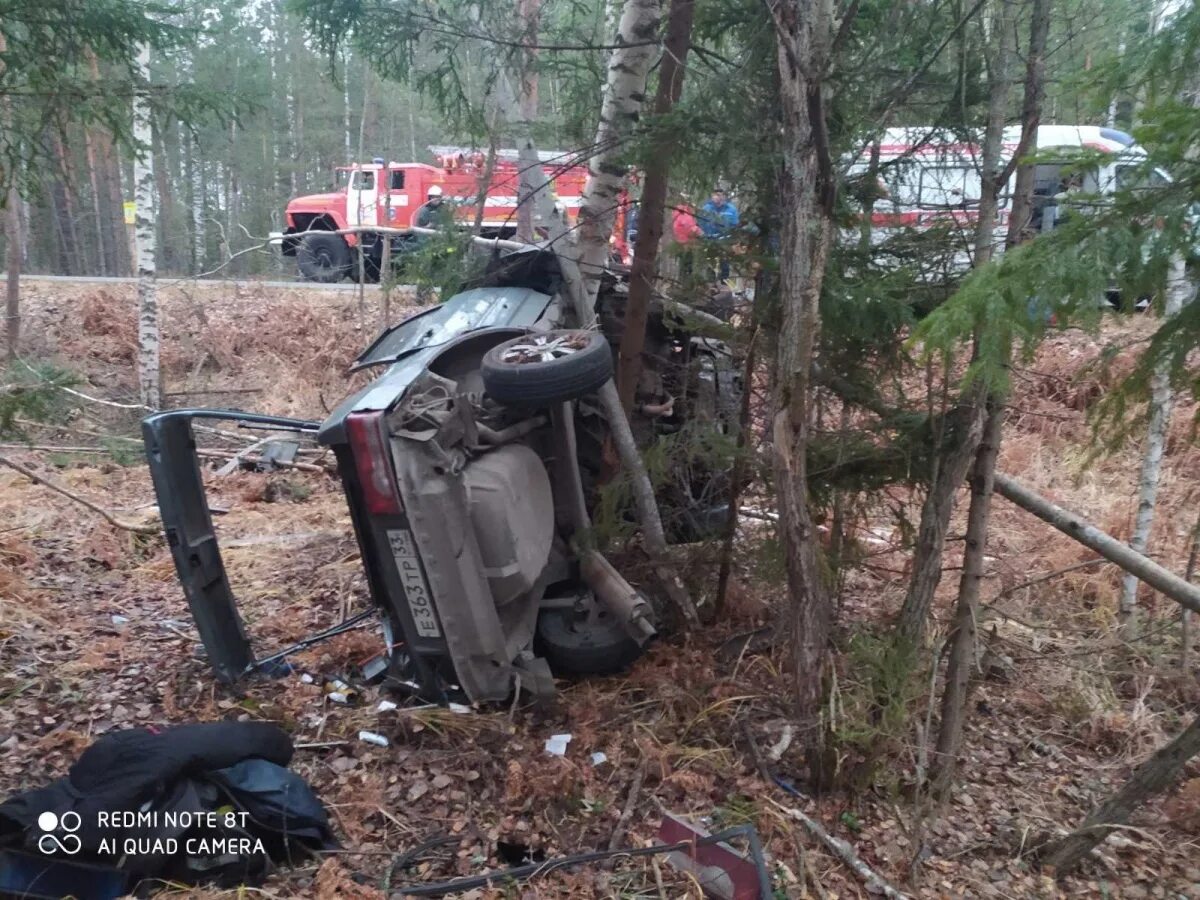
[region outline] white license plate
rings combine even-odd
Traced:
[[[400,581],[404,590],[417,632],[422,637],[441,637],[441,631],[437,621],[429,588],[421,569],[413,535],[409,529],[388,529],[388,538]]]

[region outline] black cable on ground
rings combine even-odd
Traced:
[[[724,842],[732,838],[743,837],[748,840],[759,877],[762,900],[771,900],[770,880],[763,857],[761,842],[754,826],[747,824],[724,830],[710,836],[668,844],[659,844],[648,847],[589,852],[544,861],[445,882],[405,886],[397,889],[399,895],[415,897],[436,897],[531,878],[561,868],[617,857],[637,857],[654,855]]]

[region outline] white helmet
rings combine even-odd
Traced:
[[[427,197],[431,198],[434,197],[441,197],[443,194],[443,189],[437,184],[430,186],[427,192]]]

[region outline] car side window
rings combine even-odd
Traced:
[[[405,172],[402,170],[393,170],[390,172],[389,187],[390,190],[402,190],[405,186]]]

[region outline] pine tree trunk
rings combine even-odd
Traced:
[[[943,422],[949,423],[955,419],[962,434],[951,436],[951,446],[938,454],[935,473],[924,502],[913,556],[912,573],[897,625],[897,636],[910,650],[919,647],[923,641],[932,601],[941,578],[945,536],[957,492],[967,475],[982,437],[985,413],[981,404],[973,403],[959,408],[957,417],[943,416]]]
[[[820,709],[826,686],[832,601],[821,572],[819,538],[810,512],[807,464],[812,370],[820,324],[819,301],[832,237],[835,190],[820,74],[826,71],[831,50],[833,13],[831,0],[785,0],[772,7],[775,23],[783,132],[783,153],[780,183],[781,230],[780,243],[780,321],[772,397],[774,470],[780,529],[783,540],[791,614],[795,711],[804,736],[812,780],[818,789],[829,784],[833,774],[822,745]]]
[[[667,193],[670,164],[678,144],[676,131],[660,128],[645,163],[638,233],[635,243],[629,290],[618,358],[617,385],[622,404],[627,412],[632,410],[640,374],[649,306],[654,292],[660,243],[665,226]],[[669,113],[681,96],[694,17],[695,0],[671,0],[653,114],[660,119]]]
[[[136,223],[138,318],[138,375],[140,403],[155,410],[161,406],[159,313],[157,299],[156,269],[155,172],[150,108],[146,92],[149,88],[150,68],[150,53],[148,45],[142,45],[137,61],[142,87],[134,97],[133,136],[139,148],[134,165],[134,182],[136,213]]]
[[[151,125],[153,170],[157,197],[156,216],[156,238],[155,251],[157,266],[169,273],[175,270],[175,258],[173,243],[171,239],[175,217],[173,196],[171,192],[165,140],[158,125],[152,121]]]
[[[970,680],[976,661],[978,603],[985,571],[985,560],[996,465],[1003,429],[1004,407],[998,403],[988,410],[983,437],[977,451],[970,481],[971,498],[968,515],[962,573],[959,586],[945,685],[941,701],[941,718],[934,759],[933,794],[943,798],[952,786],[961,745]]]
[[[95,143],[97,163],[99,171],[100,190],[103,196],[104,220],[102,227],[106,235],[104,243],[108,253],[106,265],[109,274],[119,276],[127,275],[132,273],[127,232],[124,217],[124,201],[122,195],[120,166],[111,134],[102,127],[98,126],[93,129],[92,136]],[[98,59],[89,47],[85,52],[91,80],[95,85],[101,82]]]
[[[91,197],[92,211],[95,227],[97,266],[100,276],[110,275],[109,264],[110,253],[107,247],[108,239],[106,224],[102,209],[103,200],[101,196],[94,128],[85,128],[84,133],[85,148]]]
[[[962,739],[970,681],[977,654],[977,612],[985,570],[985,560],[996,464],[1003,433],[1004,405],[998,397],[986,401],[986,418],[982,439],[976,453],[970,481],[970,497],[962,572],[959,584],[944,690],[941,700],[941,718],[934,757],[932,794],[944,799],[953,784]],[[994,252],[995,224],[1000,192],[1011,173],[1006,165],[1002,168],[1003,136],[1011,87],[1011,36],[1013,16],[1012,0],[999,0],[999,15],[991,30],[995,43],[987,57],[991,86],[981,159],[981,196],[974,238],[974,264],[977,268],[990,262]]]
[[[1092,812],[1078,829],[1051,845],[1041,856],[1042,865],[1053,869],[1057,876],[1069,875],[1089,852],[1118,827],[1126,823],[1135,809],[1148,798],[1162,792],[1177,780],[1187,762],[1200,751],[1200,717],[1197,717],[1181,734],[1139,766],[1126,784]]]
[[[52,209],[58,240],[59,258],[59,270],[63,275],[81,275],[80,260],[75,218],[74,186],[71,182],[71,171],[61,134],[55,131],[51,138],[54,162],[54,170],[50,179]]]
[[[1173,401],[1168,364],[1164,362],[1157,366],[1151,378],[1151,392],[1147,440],[1139,477],[1139,499],[1130,545],[1135,552],[1146,553],[1153,523],[1162,463],[1170,424]],[[1178,314],[1190,289],[1182,256],[1177,255],[1171,261],[1165,293],[1164,320],[1168,320]],[[1127,573],[1123,581],[1118,615],[1121,634],[1127,642],[1137,635],[1136,607],[1139,582],[1135,576]]]

